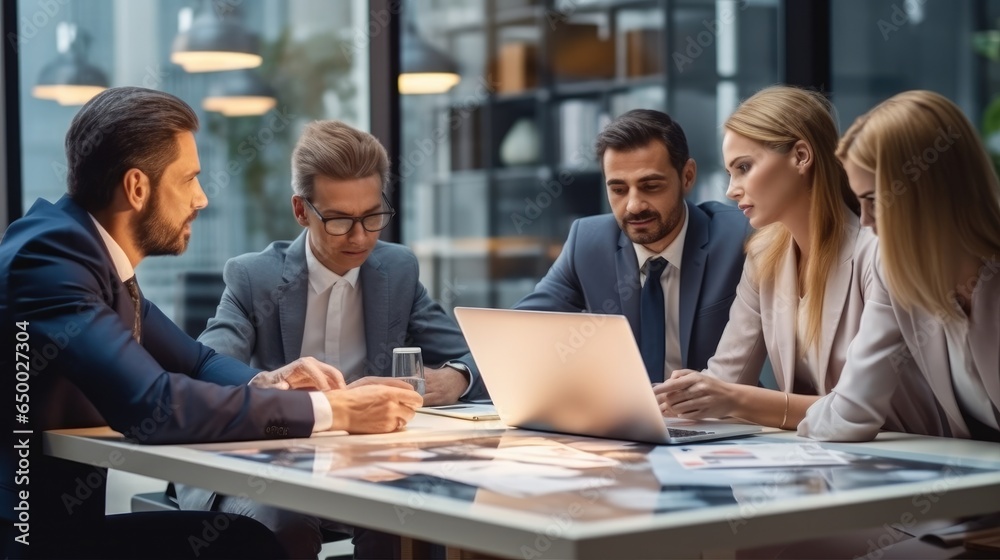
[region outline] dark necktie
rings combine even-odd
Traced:
[[[137,343],[141,343],[141,309],[139,291],[135,276],[123,282],[127,288],[133,304],[134,312],[132,331],[132,335]]]
[[[640,350],[651,382],[655,383],[664,382],[665,331],[664,296],[661,281],[661,276],[668,263],[663,257],[656,257],[647,261],[646,268],[646,281],[641,290],[640,311]]]

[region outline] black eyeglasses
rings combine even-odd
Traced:
[[[323,222],[325,231],[330,235],[339,236],[348,234],[356,223],[360,222],[363,228],[369,232],[377,232],[386,228],[395,214],[386,196],[382,193],[383,202],[388,210],[359,217],[337,217],[327,218],[322,215],[309,200],[304,197],[300,197],[319,218]]]

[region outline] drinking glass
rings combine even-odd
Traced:
[[[419,347],[400,347],[393,350],[392,371],[392,376],[408,383],[422,396],[425,394],[425,381],[421,350]]]

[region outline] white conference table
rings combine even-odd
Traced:
[[[874,443],[823,445],[867,457],[864,467],[766,471],[769,477],[751,482],[730,481],[725,470],[696,474],[717,478],[707,486],[672,461],[667,447],[641,446],[623,449],[620,442],[507,429],[498,421],[477,422],[418,414],[403,433],[369,436],[323,435],[310,438],[215,444],[153,446],[130,444],[108,428],[49,431],[43,439],[46,455],[199,486],[232,495],[247,495],[263,503],[465,550],[509,558],[697,557],[704,553],[836,535],[854,530],[992,512],[1000,509],[1000,444],[883,433]],[[540,442],[542,437],[621,461],[616,467],[588,470],[586,477],[599,483],[560,492],[520,495],[509,490],[509,483],[531,485],[528,478],[504,474],[464,484],[449,482],[462,472],[469,440],[482,443],[489,452]],[[422,476],[386,473],[387,462],[410,468],[424,457],[457,454],[442,462],[425,463],[440,471],[424,471]],[[806,442],[788,431],[742,439],[739,443],[774,442]],[[337,469],[348,469],[362,480],[329,475]],[[891,466],[893,460],[920,461],[927,465]],[[249,460],[240,455],[270,458]]]

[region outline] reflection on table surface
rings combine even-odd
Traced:
[[[759,504],[798,497],[954,477],[991,471],[972,467],[829,450],[816,443],[781,442],[763,437],[712,443],[708,446],[661,446],[515,430],[496,429],[473,432],[399,433],[361,442],[346,438],[331,438],[290,447],[241,449],[215,452],[221,455],[308,471],[317,476],[357,480],[481,504],[530,511],[535,514],[570,515],[577,521],[595,521],[738,504]],[[761,467],[715,465],[711,468],[686,468],[678,458],[706,447],[705,456],[759,456]],[[788,446],[787,464],[774,463],[773,450],[778,446]],[[812,464],[818,455],[829,456],[825,465]],[[770,449],[770,453],[754,453],[756,447]]]

